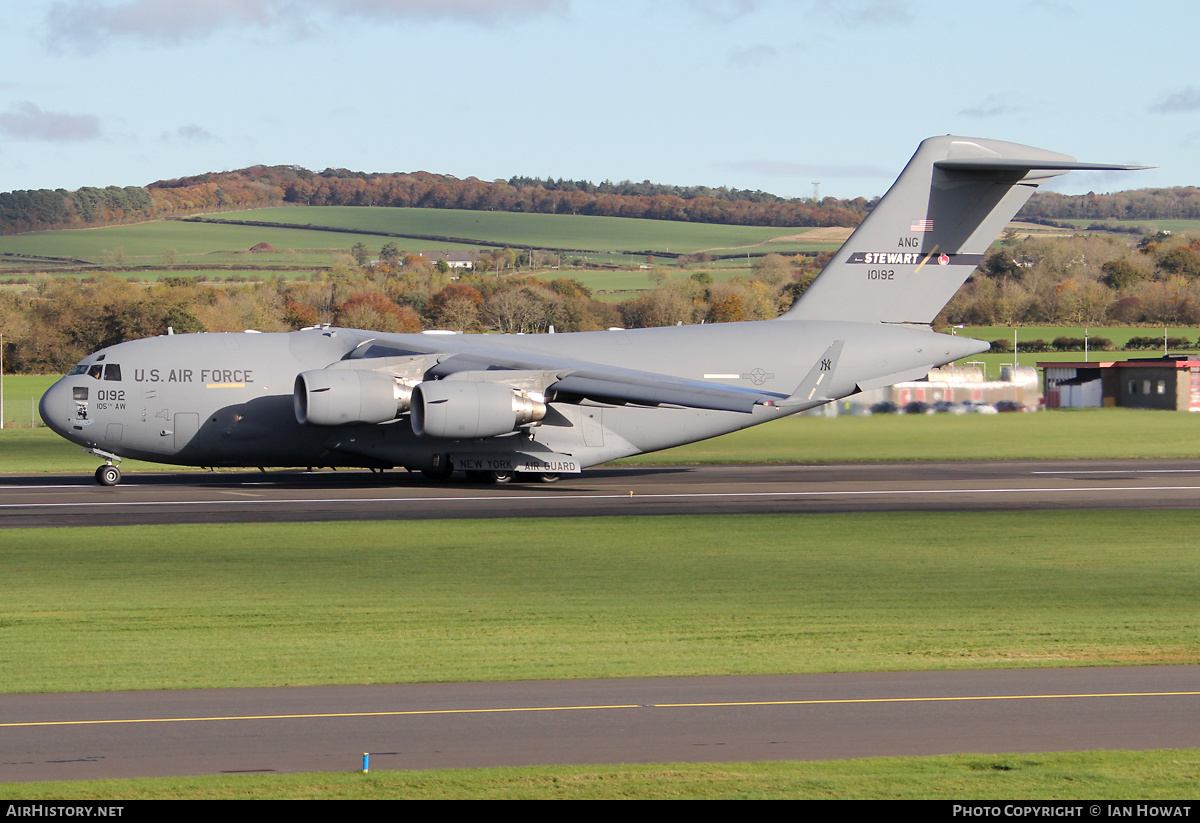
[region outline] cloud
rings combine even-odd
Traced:
[[[1164,113],[1187,112],[1200,110],[1200,92],[1191,85],[1173,94],[1167,95],[1149,107],[1149,111],[1155,113]]]
[[[989,95],[981,105],[960,110],[958,114],[962,116],[977,118],[985,118],[1016,114],[1020,112],[1020,108],[1007,103],[1002,95]]]
[[[98,118],[92,115],[78,115],[44,111],[32,102],[25,101],[17,104],[7,113],[0,114],[0,133],[22,139],[52,142],[79,142],[100,139],[100,123]]]
[[[688,0],[689,5],[701,13],[718,21],[727,22],[739,18],[756,10],[759,5],[758,0]]]
[[[800,164],[778,161],[738,161],[721,164],[723,168],[733,171],[776,177],[815,177],[828,179],[839,178],[861,179],[866,178],[893,178],[895,174],[894,170],[877,166],[863,165],[852,165],[848,166]]]
[[[205,37],[219,30],[234,27],[304,32],[320,19],[353,16],[389,21],[415,18],[436,19],[457,19],[482,24],[510,18],[525,18],[564,10],[570,0],[110,0],[103,2],[88,0],[61,0],[52,5],[47,15],[51,45],[67,43],[92,50],[113,38],[130,38],[162,43],[174,43]]]
[[[853,28],[883,26],[908,23],[913,19],[908,9],[909,0],[688,0],[690,7],[707,16],[724,24],[758,11],[762,6],[779,5],[804,6],[806,15],[826,18],[841,25]]]
[[[851,28],[890,26],[910,23],[913,17],[905,0],[809,0],[812,12],[829,18],[842,25]]]
[[[195,124],[189,124],[180,127],[173,132],[164,133],[161,139],[164,141],[169,141],[173,139],[180,139],[189,142],[197,143],[220,142],[220,139],[207,130],[200,126]]]
[[[1026,8],[1031,11],[1043,11],[1060,16],[1075,17],[1079,17],[1078,12],[1072,4],[1053,0],[1034,0],[1026,4]]]
[[[768,43],[757,43],[734,51],[729,54],[728,60],[730,64],[736,67],[748,67],[761,65],[772,61],[777,58],[779,53],[775,46]]]

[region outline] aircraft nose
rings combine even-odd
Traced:
[[[73,414],[75,405],[71,386],[66,384],[67,380],[59,380],[46,391],[39,403],[39,414],[44,424],[56,433],[71,440],[72,427],[69,421]]]

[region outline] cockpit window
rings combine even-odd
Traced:
[[[98,380],[101,379],[102,370],[103,368],[101,365],[97,364],[90,367],[87,372],[88,376]]]
[[[119,364],[109,363],[105,366],[104,377],[105,381],[121,381],[121,368]]]
[[[87,373],[89,367],[85,364],[78,364],[68,372],[68,376],[83,374]]]

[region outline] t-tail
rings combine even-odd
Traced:
[[[1135,170],[1149,167],[1076,162],[1073,157],[1027,146],[989,139],[943,136],[924,140],[895,183],[797,302],[781,319],[930,324],[984,257],[989,246],[1042,182],[1071,170]]]

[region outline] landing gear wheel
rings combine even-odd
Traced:
[[[448,461],[444,464],[436,467],[421,469],[421,473],[429,480],[436,482],[445,482],[450,478],[454,470],[452,465]]]
[[[121,481],[121,473],[118,467],[111,465],[105,465],[98,468],[95,473],[95,478],[97,483],[103,486],[115,486]]]
[[[561,474],[549,473],[537,474],[537,478],[541,483],[548,484],[557,483],[561,478]]]
[[[470,470],[466,472],[467,480],[472,483],[488,485],[497,484],[506,484],[512,482],[515,476],[515,472],[507,471]]]

